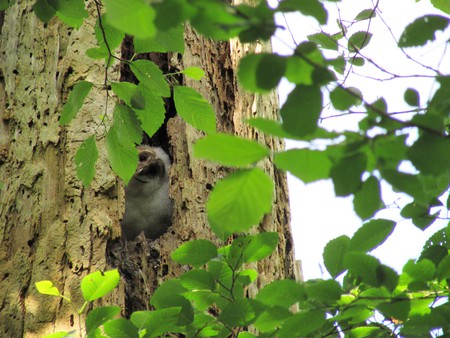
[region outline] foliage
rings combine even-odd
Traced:
[[[136,52],[183,52],[183,24],[189,23],[200,33],[213,39],[224,40],[238,38],[244,42],[268,40],[276,31],[275,14],[298,11],[314,18],[322,25],[328,22],[328,8],[318,0],[299,1],[283,0],[273,9],[261,0],[254,6],[243,4],[233,6],[218,0],[167,0],[150,4],[143,0],[104,0],[104,9],[96,0],[97,24],[94,30],[99,45],[87,51],[87,55],[95,59],[105,59],[106,87],[110,86],[117,102],[112,117],[105,113],[104,119],[112,119],[112,125],[106,136],[109,158],[113,170],[126,182],[131,178],[137,163],[135,144],[139,143],[144,131],[151,136],[164,122],[164,98],[173,96],[177,112],[185,121],[206,134],[195,146],[196,156],[228,166],[238,167],[235,171],[216,185],[207,204],[208,220],[213,231],[221,238],[237,233],[244,233],[257,224],[271,208],[274,184],[267,174],[256,166],[259,161],[272,157],[277,167],[290,172],[306,183],[328,178],[332,180],[337,196],[354,196],[354,209],[361,219],[367,220],[352,238],[341,236],[329,242],[324,249],[324,264],[333,279],[308,281],[300,283],[288,280],[276,281],[264,287],[254,298],[246,297],[245,288],[255,280],[257,273],[244,265],[267,257],[277,246],[277,234],[239,235],[230,244],[218,248],[212,243],[202,240],[185,243],[173,253],[172,258],[181,264],[191,265],[192,269],[176,279],[167,281],[158,288],[150,301],[155,310],[134,312],[130,319],[113,319],[118,312],[115,307],[98,308],[89,313],[86,322],[89,337],[153,337],[172,332],[189,336],[252,337],[244,328],[252,324],[263,337],[332,336],[343,334],[349,337],[382,336],[428,336],[434,333],[448,334],[450,258],[448,241],[449,227],[440,230],[427,243],[420,257],[407,263],[400,274],[381,262],[369,253],[386,240],[396,225],[392,220],[373,218],[383,207],[381,183],[389,184],[394,190],[411,196],[412,202],[402,207],[401,214],[421,229],[428,228],[450,205],[448,194],[450,161],[449,114],[450,77],[430,67],[438,89],[432,93],[425,106],[418,90],[412,87],[406,89],[403,100],[414,108],[406,118],[399,118],[397,112],[389,110],[386,99],[381,97],[372,102],[365,99],[364,88],[346,86],[346,78],[353,68],[375,63],[363,54],[375,37],[368,24],[364,30],[357,24],[374,21],[379,13],[378,4],[359,13],[351,23],[340,22],[341,31],[337,33],[318,32],[299,44],[288,57],[270,53],[249,54],[242,59],[238,71],[239,81],[245,89],[255,93],[265,93],[273,90],[284,77],[295,86],[281,109],[282,122],[256,118],[247,122],[267,135],[305,141],[304,148],[275,153],[257,142],[217,133],[215,115],[207,100],[193,89],[177,85],[173,74],[164,74],[149,60],[123,60],[112,53],[126,34],[134,36]],[[405,27],[397,46],[407,55],[407,48],[433,42],[437,32],[446,30],[450,22],[447,14],[431,14],[417,19]],[[37,0],[33,7],[35,14],[45,23],[55,16],[71,27],[79,28],[88,14],[82,0]],[[337,110],[350,114],[354,108],[362,117],[358,131],[329,132],[319,127],[327,101]],[[78,176],[87,187],[94,177],[97,154],[95,139],[105,135],[91,135],[80,147],[75,158]],[[83,81],[74,87],[61,116],[61,124],[69,123],[76,115],[93,84]],[[128,63],[140,84],[108,82],[108,67],[115,61]],[[81,287],[87,303],[111,290],[112,282],[93,283],[103,274],[93,273]],[[36,285],[41,293],[63,297],[51,283],[44,281]],[[194,79],[200,79],[204,72],[194,67],[179,72]],[[450,15],[446,1],[433,1],[432,5]],[[409,161],[415,168],[405,172],[400,165]],[[10,7],[10,1],[0,1],[0,9]],[[408,134],[417,134],[412,144],[406,140]],[[324,146],[319,150],[314,146],[319,140]]]

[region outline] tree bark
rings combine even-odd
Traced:
[[[0,181],[4,186],[0,194],[0,337],[41,337],[52,332],[80,330],[84,321],[68,303],[58,298],[37,294],[35,281],[50,280],[78,309],[83,302],[79,286],[82,278],[90,272],[119,267],[122,278],[119,288],[100,303],[121,305],[125,316],[138,309],[147,308],[150,295],[161,282],[185,272],[187,268],[171,261],[170,253],[185,241],[198,238],[215,239],[207,224],[205,209],[208,194],[217,180],[227,175],[230,170],[192,157],[192,146],[203,134],[176,116],[167,122],[168,146],[173,162],[170,174],[170,193],[175,205],[173,223],[168,232],[159,239],[150,243],[138,239],[124,248],[120,239],[120,225],[124,204],[123,185],[109,168],[104,137],[109,120],[102,120],[102,115],[112,116],[112,104],[106,105],[106,91],[104,85],[104,64],[85,57],[85,51],[96,43],[93,31],[94,13],[79,30],[69,29],[55,18],[45,25],[32,12],[28,2],[19,2],[5,12],[0,41]],[[206,76],[199,82],[186,80],[186,84],[198,90],[211,103],[217,114],[218,130],[255,139],[275,150],[282,150],[283,142],[261,134],[246,125],[244,120],[253,116],[278,118],[277,94],[261,96],[244,92],[237,84],[236,71],[239,59],[251,51],[268,47],[257,44],[244,45],[235,40],[228,43],[209,41],[187,26],[185,54],[180,62],[177,55],[165,57],[170,67],[180,69],[196,65],[205,70]],[[293,254],[293,245],[289,223],[289,209],[285,175],[274,168],[271,159],[261,165],[274,178],[276,185],[274,209],[264,219],[257,231],[277,231],[281,237],[278,249],[272,256],[258,264],[259,280],[249,293],[253,294],[263,285],[278,278],[301,278]],[[74,156],[81,142],[96,132],[99,155],[95,178],[89,188],[84,188],[75,173]],[[75,83],[85,79],[95,84],[78,116],[68,126],[60,127],[58,120],[68,94]],[[108,80],[120,79],[120,68],[117,64],[109,71]]]
[[[108,238],[120,235],[118,226],[123,210],[123,192],[119,189],[118,180],[111,170],[107,161],[104,138],[98,138],[99,158],[95,182],[85,190],[75,172],[74,155],[82,141],[96,132],[101,136],[108,122],[100,123],[105,110],[106,93],[103,84],[103,64],[86,57],[84,52],[96,43],[92,28],[96,18],[92,17],[78,30],[69,29],[56,18],[44,25],[31,10],[30,2],[20,1],[5,12],[0,44],[1,95],[4,101],[0,109],[1,151],[0,180],[4,185],[0,197],[0,337],[41,337],[55,331],[80,329],[79,320],[72,306],[58,298],[37,294],[35,281],[50,280],[78,309],[83,303],[79,286],[82,277],[92,271],[107,268],[105,252]],[[60,126],[58,120],[64,103],[70,90],[76,82],[84,79],[94,82],[95,86],[74,121],[66,127]],[[109,74],[111,79],[118,78],[118,68]],[[121,306],[120,298],[114,300]]]

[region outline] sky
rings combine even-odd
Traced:
[[[363,223],[353,211],[352,197],[342,198],[335,197],[331,181],[321,181],[306,185],[293,176],[288,175],[292,221],[291,225],[295,243],[296,258],[302,261],[304,279],[329,277],[322,263],[322,253],[327,242],[344,234],[350,237]],[[405,27],[416,18],[428,14],[444,14],[431,6],[428,0],[423,0],[417,3],[413,0],[379,0],[379,8],[382,14],[370,22],[370,31],[374,34],[371,42],[362,52],[382,67],[396,74],[433,74],[416,63],[407,59],[399,50],[393,37],[398,40]],[[381,186],[384,202],[392,208],[378,213],[377,217],[399,221],[393,233],[384,244],[372,252],[383,263],[400,272],[406,262],[419,256],[424,243],[434,232],[447,225],[448,221],[439,221],[425,231],[420,230],[407,220],[400,221],[399,210],[391,205],[403,206],[412,200],[407,196],[393,193],[386,184]],[[411,86],[421,93],[421,104],[425,105],[431,94],[437,89],[432,81],[423,78],[417,79],[399,79],[388,81],[378,81],[365,77],[387,78],[375,68],[368,67],[367,71],[357,70],[361,76],[350,76],[346,82],[349,86],[354,85],[362,90],[367,101],[372,102],[382,96],[387,100],[390,112],[411,109],[402,99],[404,90]],[[406,52],[422,63],[431,65],[445,73],[450,73],[450,53],[445,54],[445,41],[450,38],[450,29],[437,35],[437,41],[422,48],[408,48]],[[342,19],[352,20],[362,10],[374,7],[371,0],[344,0],[339,3],[326,3],[332,25],[323,29],[329,33],[339,32],[336,23],[338,13]],[[290,13],[286,18],[289,28],[297,43],[305,41],[307,35],[319,32],[321,29],[314,19]],[[272,42],[274,51],[280,54],[292,54],[293,40],[288,29],[279,30]],[[325,119],[322,127],[338,131],[347,128],[357,129],[358,118],[354,116]],[[293,86],[283,80],[279,87],[280,104],[284,101]],[[355,27],[355,31],[367,30],[368,21],[363,21]],[[302,145],[292,141],[287,141],[286,148],[294,148]],[[281,15],[277,19],[279,25],[286,27],[286,20]],[[338,114],[330,108],[323,113],[330,115]],[[408,142],[414,142],[415,134],[411,133]],[[406,163],[406,170],[415,169]]]

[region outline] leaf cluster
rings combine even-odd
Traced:
[[[313,17],[321,24],[328,23],[328,13],[323,2],[316,0],[300,1],[284,0],[274,9],[261,0],[253,6],[243,4],[235,6],[219,0],[167,0],[150,4],[143,0],[105,0],[101,3],[95,0],[98,16],[93,32],[99,45],[86,51],[90,58],[105,60],[105,88],[111,88],[116,102],[111,116],[105,111],[99,123],[108,119],[111,126],[105,135],[91,135],[81,145],[75,157],[78,176],[87,188],[94,178],[98,139],[105,136],[111,168],[126,182],[133,176],[137,162],[136,144],[140,143],[144,132],[151,135],[163,124],[165,112],[163,98],[173,97],[177,112],[184,121],[206,134],[194,144],[195,156],[237,169],[214,186],[207,203],[208,222],[216,235],[224,240],[235,234],[231,244],[219,247],[204,239],[185,243],[173,253],[172,260],[192,266],[188,272],[161,285],[149,301],[155,310],[135,312],[130,319],[114,319],[119,310],[115,307],[99,308],[89,312],[86,323],[89,337],[155,337],[171,332],[193,337],[202,336],[225,337],[229,336],[252,337],[245,329],[252,324],[263,337],[334,336],[340,334],[351,337],[428,335],[438,329],[448,335],[448,281],[450,276],[448,228],[442,229],[429,239],[420,257],[407,263],[399,274],[369,253],[385,241],[394,230],[396,223],[388,219],[374,218],[385,206],[382,193],[383,183],[411,197],[411,202],[401,208],[401,215],[421,229],[428,228],[450,205],[449,193],[450,141],[448,132],[450,77],[436,71],[434,78],[438,89],[425,100],[413,86],[405,90],[403,100],[413,108],[409,118],[399,119],[382,96],[371,103],[364,98],[365,89],[345,85],[350,70],[373,62],[363,54],[377,36],[367,28],[361,29],[360,24],[375,20],[379,12],[376,5],[360,12],[350,24],[340,23],[340,31],[334,33],[318,32],[297,45],[291,55],[283,56],[273,53],[248,54],[239,62],[238,77],[242,88],[261,95],[275,89],[283,77],[295,86],[281,108],[281,122],[257,117],[248,121],[249,125],[270,136],[304,141],[304,148],[276,152],[257,142],[217,132],[215,114],[208,101],[192,88],[180,86],[171,74],[165,74],[150,60],[122,60],[113,53],[126,34],[133,35],[136,53],[159,52],[184,52],[183,24],[189,23],[200,33],[212,39],[223,40],[238,38],[244,42],[268,40],[277,28],[274,18],[277,13],[298,12]],[[306,183],[331,178],[337,196],[353,196],[355,213],[365,222],[352,238],[341,236],[329,242],[324,250],[324,263],[333,280],[309,280],[301,283],[290,280],[275,281],[262,288],[254,298],[247,297],[247,288],[258,276],[247,264],[266,258],[277,246],[277,234],[239,235],[258,225],[273,203],[274,181],[257,165],[261,160],[272,160],[277,168],[291,173]],[[445,30],[450,22],[448,16],[434,14],[421,16],[405,28],[398,42],[398,48],[404,50],[434,41],[437,32]],[[82,0],[37,0],[32,9],[44,23],[56,16],[71,27],[79,28],[88,14]],[[355,111],[362,116],[358,131],[330,132],[320,127],[328,103],[344,115]],[[76,118],[94,84],[82,80],[73,87],[60,118],[62,127]],[[128,64],[140,83],[110,82],[107,76],[109,67],[116,61]],[[112,290],[100,280],[105,275],[99,273],[81,285],[87,303]],[[45,281],[37,285],[39,292],[64,298],[51,282]],[[204,74],[200,68],[188,68],[179,72],[198,81]],[[450,10],[445,2],[431,1],[435,7],[448,14]],[[403,163],[412,163],[413,170],[403,171]],[[0,9],[10,7],[10,2],[2,1]],[[412,142],[407,141],[410,134],[418,135]],[[336,280],[345,273],[342,281]]]

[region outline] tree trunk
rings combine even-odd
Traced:
[[[35,287],[35,281],[51,280],[59,290],[72,300],[72,304],[78,309],[83,303],[79,286],[82,277],[94,270],[107,269],[105,252],[107,241],[111,236],[119,236],[119,220],[123,211],[123,192],[119,189],[118,180],[108,165],[104,139],[98,139],[99,151],[96,179],[87,190],[83,187],[75,172],[74,155],[81,142],[98,128],[99,136],[105,131],[100,119],[105,112],[106,93],[103,87],[103,64],[87,58],[84,52],[96,43],[92,30],[94,18],[77,30],[70,29],[54,18],[45,26],[31,10],[29,1],[21,1],[6,11],[2,28],[0,49],[1,86],[4,103],[0,109],[1,129],[7,133],[0,138],[4,163],[0,167],[0,181],[4,184],[0,201],[0,305],[0,337],[41,337],[54,331],[79,329],[79,321],[73,308],[59,298],[39,295]],[[61,127],[58,121],[63,105],[72,86],[81,79],[92,81],[95,85],[78,116],[68,127]],[[109,77],[118,79],[118,68]],[[121,305],[119,292],[115,301]]]
[[[79,30],[69,29],[55,18],[45,25],[32,13],[29,2],[19,2],[5,12],[0,40],[0,181],[3,185],[0,194],[0,337],[41,337],[52,332],[80,330],[84,321],[68,303],[60,298],[40,295],[35,288],[35,281],[50,280],[79,309],[83,302],[79,286],[82,277],[91,272],[119,267],[122,278],[119,288],[102,302],[122,306],[125,317],[135,310],[147,307],[149,297],[160,282],[186,271],[186,267],[170,261],[170,253],[182,243],[195,238],[214,238],[208,226],[204,207],[209,193],[216,181],[228,173],[228,169],[192,157],[192,146],[202,133],[185,124],[177,115],[167,122],[168,145],[173,161],[170,177],[171,193],[175,208],[172,226],[164,236],[151,243],[136,240],[124,248],[120,239],[120,221],[124,208],[123,185],[109,168],[104,137],[109,120],[101,120],[104,114],[112,115],[112,104],[106,105],[106,91],[104,87],[104,64],[85,57],[85,51],[96,44],[92,29],[95,19],[94,13]],[[283,143],[258,133],[245,125],[245,119],[254,115],[277,118],[277,95],[260,96],[246,93],[237,85],[236,70],[239,59],[248,52],[264,46],[243,45],[236,41],[229,43],[211,42],[186,27],[186,50],[181,62],[176,56],[166,59],[169,67],[181,69],[195,65],[204,69],[207,76],[200,82],[186,81],[187,85],[194,87],[212,104],[217,114],[218,130],[256,139],[275,150],[282,149]],[[274,169],[271,161],[265,161],[264,168],[276,181],[275,203],[272,213],[266,216],[258,230],[276,231],[281,235],[278,250],[269,258],[258,264],[259,280],[251,292],[274,279],[299,277],[293,254],[293,245],[290,230],[286,180],[284,174]],[[84,188],[75,173],[74,156],[81,142],[96,132],[99,157],[95,179],[89,188]],[[58,120],[68,94],[75,83],[85,79],[94,83],[94,87],[77,116],[68,126],[61,127]],[[112,81],[120,78],[120,67],[114,65],[107,76]]]

